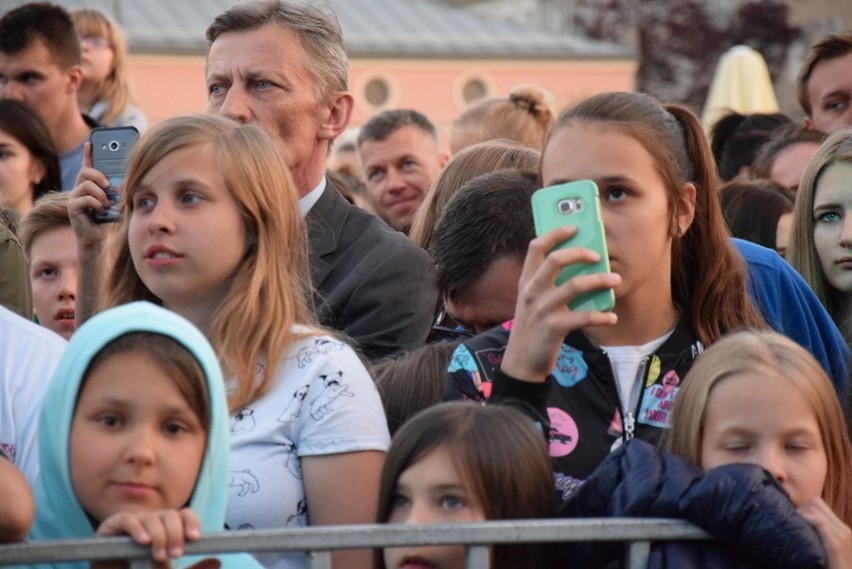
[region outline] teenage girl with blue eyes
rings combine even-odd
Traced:
[[[557,502],[550,465],[543,437],[524,414],[512,408],[497,405],[484,407],[457,402],[447,402],[430,407],[406,422],[395,434],[381,474],[378,510],[378,523],[411,524],[465,523],[501,519],[545,518],[555,515]],[[374,568],[379,569],[429,567],[433,569],[463,569],[465,565],[463,546],[411,547],[376,550]],[[550,567],[547,561],[548,549],[540,543],[509,546],[493,546],[491,554],[491,569]]]
[[[852,210],[852,192],[849,188],[849,181],[852,176],[852,131],[846,130],[834,134],[825,141],[810,161],[799,186],[793,217],[793,227],[787,258],[805,279],[822,302],[849,343],[852,338],[852,302],[852,228],[847,221]]]

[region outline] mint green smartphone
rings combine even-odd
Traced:
[[[590,180],[581,180],[543,188],[534,192],[531,199],[532,209],[536,234],[540,236],[558,227],[572,225],[577,227],[577,234],[560,244],[555,248],[583,247],[596,251],[600,256],[600,261],[594,264],[579,263],[564,267],[560,272],[555,283],[559,285],[576,276],[581,275],[610,272],[610,268],[603,223],[601,218],[597,184]],[[613,309],[615,302],[613,289],[602,289],[585,293],[572,300],[568,305],[573,311],[609,311]]]

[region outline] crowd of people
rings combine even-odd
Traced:
[[[852,382],[849,377],[852,304],[852,32],[831,35],[813,45],[798,77],[801,124],[784,115],[730,112],[707,133],[693,109],[636,92],[599,93],[560,108],[534,83],[471,105],[452,124],[447,150],[438,127],[419,109],[384,109],[353,132],[349,66],[338,19],[328,3],[309,0],[255,0],[228,7],[207,27],[207,111],[148,124],[128,85],[127,49],[120,26],[98,10],[68,11],[50,3],[27,3],[0,16],[0,291],[0,542],[126,535],[149,548],[157,566],[211,566],[209,556],[184,557],[185,545],[208,532],[368,523],[413,524],[563,517],[681,517],[708,531],[714,541],[654,544],[649,567],[852,567]],[[536,235],[531,200],[538,189],[582,180],[596,186],[610,270],[558,280],[562,269],[601,261],[573,223]],[[490,567],[609,567],[622,553],[606,543],[493,545]],[[335,551],[333,567],[464,567],[462,547],[413,547]],[[120,187],[93,165],[90,131],[105,125],[133,126],[141,132]],[[220,567],[304,568],[306,552],[216,555]],[[610,310],[572,310],[576,297],[610,289],[616,302]],[[118,222],[99,222],[115,188],[121,193]],[[99,569],[125,566],[117,560],[90,563]]]

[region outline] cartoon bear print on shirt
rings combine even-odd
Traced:
[[[353,398],[354,394],[348,390],[348,384],[341,383],[342,375],[342,371],[339,371],[335,374],[320,375],[324,385],[323,389],[317,397],[311,401],[311,408],[310,413],[312,418],[318,421],[334,411],[331,405],[336,399],[343,396]]]
[[[260,489],[260,485],[258,480],[248,469],[241,471],[230,471],[230,478],[228,486],[231,488],[239,488],[239,497],[243,497],[250,493],[257,493]]]
[[[299,500],[297,507],[297,512],[287,517],[285,524],[286,527],[301,527],[305,525],[302,521],[307,513],[307,504],[305,499],[301,499],[303,500]]]
[[[245,523],[244,524],[240,524],[237,529],[240,530],[250,530],[255,529],[252,524]],[[230,530],[232,529],[227,523],[223,525],[225,530]]]
[[[296,445],[293,443],[281,443],[278,445],[283,447],[286,454],[286,462],[285,466],[292,476],[299,480],[302,480],[302,475],[299,456],[296,450]]]
[[[313,361],[314,356],[321,354],[327,354],[333,351],[340,351],[344,349],[344,345],[342,343],[325,338],[315,338],[312,345],[302,347],[296,355],[298,368],[304,368]]]
[[[246,407],[237,412],[231,419],[230,432],[234,434],[242,432],[252,432],[256,426],[253,409]]]
[[[283,423],[289,423],[295,421],[301,414],[302,404],[309,390],[309,385],[304,385],[295,392],[282,413],[278,418],[277,421]]]

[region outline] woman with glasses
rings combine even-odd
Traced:
[[[91,9],[80,9],[71,13],[81,43],[82,65],[84,80],[78,91],[78,101],[81,111],[106,126],[133,126],[141,131],[146,128],[148,122],[145,115],[136,105],[128,83],[127,49],[124,35],[119,25],[101,12]]]

